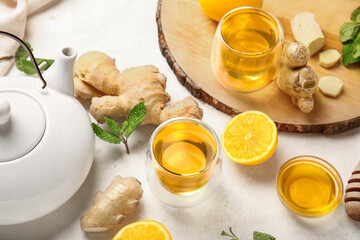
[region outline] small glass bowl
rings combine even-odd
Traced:
[[[289,160],[282,165],[277,175],[276,186],[278,195],[284,206],[296,214],[303,217],[310,217],[310,218],[323,216],[333,211],[340,204],[343,194],[343,184],[340,175],[334,167],[323,159],[317,157],[304,155],[295,157]]]

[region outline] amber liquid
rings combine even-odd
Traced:
[[[339,183],[332,176],[331,172],[324,167],[321,167],[315,164],[302,162],[300,158],[297,163],[287,168],[282,174],[281,183],[280,183],[283,200],[287,203],[290,208],[296,212],[306,216],[322,216],[332,211],[337,205],[341,198],[337,198],[338,192],[340,191],[338,187]]]
[[[280,61],[281,49],[281,45],[279,37],[280,33],[279,27],[274,19],[257,10],[252,9],[240,14],[235,12],[229,15],[224,20],[222,24],[219,28],[213,44],[212,60],[215,73],[220,82],[226,87],[240,91],[253,91],[261,88],[277,77],[276,76]]]
[[[156,161],[154,165],[158,164],[162,165],[155,168],[160,182],[165,188],[171,192],[179,194],[191,194],[199,191],[206,185],[213,170],[211,164],[214,160],[216,153],[216,144],[214,139],[209,132],[197,124],[184,121],[184,122],[171,123],[159,131],[153,142],[153,150]]]

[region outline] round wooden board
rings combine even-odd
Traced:
[[[330,75],[340,77],[344,82],[344,89],[342,94],[336,99],[324,96],[318,91],[314,94],[315,104],[313,111],[309,114],[302,113],[291,101],[290,97],[277,88],[276,81],[258,92],[242,94],[226,90],[217,82],[211,68],[210,57],[212,40],[216,29],[217,23],[206,17],[201,11],[198,0],[159,0],[156,18],[158,27],[159,43],[162,52],[178,79],[195,97],[232,116],[247,110],[257,110],[265,112],[276,122],[278,130],[289,132],[313,132],[327,134],[338,133],[360,126],[360,64],[347,68],[340,63],[330,69],[321,68],[318,63],[318,54],[313,55],[309,63],[315,70],[319,78]],[[337,49],[340,53],[343,45],[339,40],[338,31],[343,23],[349,21],[351,12],[360,5],[357,0],[332,0],[330,5],[329,0],[265,0],[263,8],[277,16],[283,25],[285,36],[285,45],[294,40],[292,36],[290,25],[290,19],[298,13],[305,11],[313,12],[324,33],[326,42],[324,49]]]

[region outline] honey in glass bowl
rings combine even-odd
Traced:
[[[306,217],[319,217],[327,214],[334,210],[339,204],[342,198],[343,186],[342,181],[340,176],[334,167],[325,161],[319,158],[311,156],[300,156],[289,160],[281,167],[277,176],[276,185],[278,194],[284,205],[298,215]]]

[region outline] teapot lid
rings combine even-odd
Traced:
[[[30,95],[20,91],[0,91],[0,163],[17,159],[25,155],[34,149],[40,141],[45,131],[45,126],[46,124],[44,111],[38,101]]]

